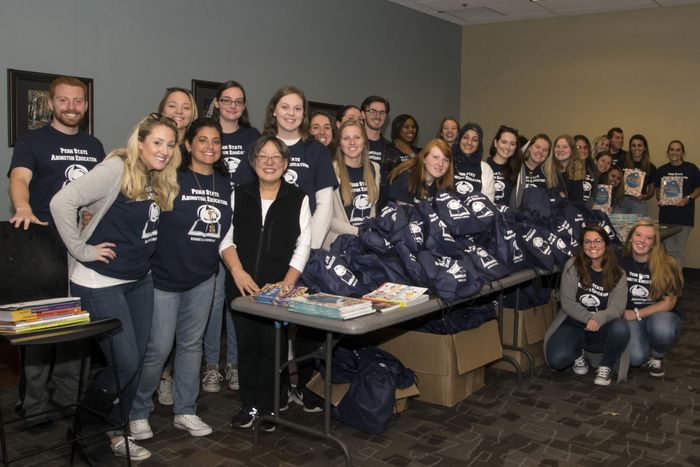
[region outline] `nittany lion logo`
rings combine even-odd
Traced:
[[[632,296],[636,298],[648,298],[649,296],[649,292],[647,288],[643,286],[636,284],[631,287],[629,291]]]
[[[67,167],[64,173],[66,179],[63,184],[64,186],[73,181],[79,178],[87,173],[88,169],[82,165],[78,164],[72,164]]]
[[[239,158],[233,157],[228,157],[224,159],[226,165],[229,172],[230,173],[235,173],[237,170],[241,162]]]
[[[599,298],[592,294],[585,294],[580,297],[580,303],[583,305],[587,307],[599,307],[601,303],[599,299]]]
[[[290,184],[297,186],[298,175],[295,170],[289,169],[285,172],[284,177],[285,181]]]
[[[455,186],[457,192],[461,194],[466,194],[470,193],[474,191],[474,188],[472,184],[466,181],[458,181]]]

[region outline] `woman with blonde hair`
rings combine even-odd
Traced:
[[[120,350],[111,356],[109,342],[105,336],[99,342],[107,363],[85,395],[88,405],[109,406],[108,421],[113,425],[121,425],[120,409],[112,403],[117,398],[112,357],[116,360],[122,391],[119,395],[119,404],[126,414],[130,411],[135,395],[152,320],[154,291],[150,259],[157,245],[160,211],[172,211],[175,198],[178,194],[177,168],[182,160],[178,146],[178,128],[174,120],[154,112],[141,120],[131,133],[126,147],[113,151],[91,171],[68,185],[55,195],[50,204],[56,226],[69,253],[71,294],[80,298],[93,319],[116,318],[122,322],[121,331],[113,336],[114,346]],[[150,457],[150,451],[135,444],[117,431],[110,431],[111,449],[116,456],[127,456],[127,447],[132,460],[142,460]],[[75,222],[82,207],[93,213],[92,219],[82,228]]]
[[[591,155],[593,159],[596,159],[598,155],[603,152],[608,152],[610,149],[610,142],[607,135],[602,135],[594,140],[592,153]]]
[[[368,141],[364,126],[360,121],[351,118],[340,125],[337,138],[333,164],[338,179],[339,187],[334,192],[333,214],[330,229],[323,247],[328,248],[338,235],[345,234],[357,235],[359,225],[368,217],[374,217],[379,194],[380,173],[378,164],[369,160]]]
[[[665,375],[664,357],[679,335],[681,322],[676,305],[683,288],[683,277],[676,260],[666,254],[660,242],[660,235],[657,225],[649,221],[639,221],[629,232],[624,249],[624,257],[621,264],[626,273],[628,290],[626,307],[624,316],[630,331],[630,365],[635,366],[641,365],[648,370],[651,376],[660,377]]]
[[[452,153],[446,142],[441,139],[433,139],[414,157],[401,163],[390,173],[389,178],[391,184],[389,198],[394,201],[405,204],[418,204],[422,200],[432,200],[438,189],[453,191],[453,174]]]
[[[567,176],[567,171],[571,165],[575,162],[574,149],[575,145],[573,139],[570,135],[560,135],[553,141],[553,157],[549,157],[543,164],[543,170],[546,181],[547,188],[557,188],[562,197],[568,197]]]

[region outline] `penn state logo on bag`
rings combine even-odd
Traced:
[[[67,167],[64,173],[66,179],[63,184],[64,186],[73,181],[79,178],[87,173],[88,169],[82,165],[78,164],[72,164]]]

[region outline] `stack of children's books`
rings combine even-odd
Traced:
[[[79,297],[65,297],[2,305],[0,305],[0,333],[12,334],[87,322],[90,321],[89,313],[81,309],[81,301]]]
[[[317,293],[290,298],[288,307],[290,311],[300,313],[328,318],[343,320],[354,318],[375,312],[371,301],[360,299],[324,293]]]
[[[302,295],[306,293],[307,289],[306,287],[298,286],[290,286],[280,282],[267,284],[257,293],[252,295],[253,300],[259,303],[278,306],[287,306],[290,298]]]
[[[378,310],[383,312],[390,311],[399,307],[407,307],[428,301],[429,297],[427,288],[407,285],[389,282],[386,282],[373,291],[363,296],[363,298],[375,302],[375,304],[387,304],[392,305]]]

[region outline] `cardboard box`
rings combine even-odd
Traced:
[[[406,410],[408,403],[408,398],[418,395],[419,391],[417,386],[414,384],[406,389],[396,389],[395,394],[396,402],[394,408],[394,413],[400,413]],[[341,384],[331,384],[331,405],[337,406],[349,390],[351,384],[347,383]],[[317,372],[307,384],[306,387],[323,399],[325,395],[324,380],[320,374]]]
[[[534,360],[535,367],[539,367],[545,363],[544,356],[543,341],[526,346],[525,349],[531,354]],[[527,371],[530,367],[530,361],[522,352],[518,351],[504,349],[503,354],[504,356],[508,355],[515,359],[520,366],[521,371]],[[511,364],[505,361],[500,361],[493,365],[493,368],[497,368],[512,372],[516,371],[515,367]]]
[[[394,355],[407,367],[412,369],[417,377],[417,384],[420,391],[419,400],[450,407],[484,386],[484,371],[483,366],[500,358],[502,354],[497,321],[492,320],[475,329],[465,331],[452,335],[441,335],[395,329],[383,330],[370,336],[370,340],[384,350]]]
[[[514,342],[514,309],[505,308],[501,319],[503,323],[503,330],[502,343],[508,345],[513,345],[521,347],[543,341],[546,329],[546,321],[545,316],[550,313],[550,305],[548,304],[543,306],[539,306],[519,311],[519,321],[517,331],[517,342]]]

